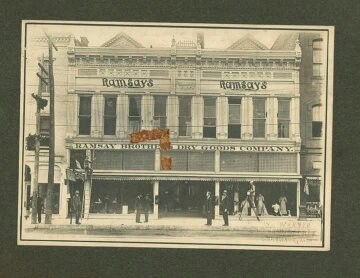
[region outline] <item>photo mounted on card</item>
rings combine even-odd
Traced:
[[[330,228],[334,27],[323,26],[237,25],[48,21],[26,20],[22,25],[21,118],[20,135],[18,245],[95,246],[173,248],[292,250],[330,250]]]

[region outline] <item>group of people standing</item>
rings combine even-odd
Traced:
[[[141,223],[140,218],[141,218],[141,214],[144,213],[145,217],[145,223],[148,222],[149,214],[149,213],[151,210],[152,198],[151,200],[150,194],[146,194],[144,197],[142,194],[138,194],[136,198],[135,199],[135,207],[136,219],[136,223]]]
[[[256,198],[256,189],[253,181],[250,181],[250,186],[247,191],[246,198],[241,202],[239,210],[239,220],[242,220],[242,215],[247,213],[252,210],[254,214],[258,221],[260,221],[259,216],[268,215],[268,213],[265,204],[265,200],[264,196],[260,193]],[[229,226],[229,221],[228,217],[232,203],[234,202],[230,201],[229,195],[227,190],[224,190],[221,197],[220,203],[220,207],[222,214],[224,222],[223,226]],[[214,210],[215,202],[212,197],[210,190],[206,194],[205,209],[206,211],[207,221],[206,225],[212,225],[212,220],[214,217]],[[287,198],[283,194],[279,199],[279,203],[275,202],[272,206],[273,210],[273,215],[290,215],[290,211],[287,210],[286,206],[287,202]]]

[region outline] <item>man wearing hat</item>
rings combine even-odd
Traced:
[[[79,194],[79,190],[76,190],[75,192],[75,196],[73,196],[72,201],[72,212],[75,212],[76,220],[76,224],[82,224],[79,221],[81,213],[81,202]]]
[[[146,194],[145,199],[144,197],[143,208],[145,216],[145,222],[148,222],[149,212],[151,209],[151,205],[152,201],[150,195],[151,194]]]
[[[206,225],[210,226],[212,225],[212,221],[214,213],[214,204],[212,196],[210,191],[207,191],[206,196],[205,206],[207,219],[207,223]]]
[[[224,222],[223,226],[229,226],[228,217],[229,210],[230,204],[227,190],[224,190],[223,193],[221,200],[222,213],[223,215]]]

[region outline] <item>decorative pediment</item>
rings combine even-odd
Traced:
[[[126,34],[124,33],[119,33],[114,37],[103,44],[102,47],[106,47],[123,48],[144,48],[141,44],[136,41]]]
[[[246,35],[231,45],[228,49],[229,50],[267,50],[268,48],[263,44],[254,38],[252,35],[248,34]]]

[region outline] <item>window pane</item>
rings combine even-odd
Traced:
[[[157,116],[166,116],[166,107],[167,97],[165,96],[155,96],[154,99],[155,106],[154,107],[154,115]]]
[[[129,96],[129,116],[141,116],[141,96]]]
[[[278,103],[278,118],[281,119],[290,119],[290,101],[288,100],[279,100]]]
[[[179,136],[191,136],[191,97],[187,96],[180,96],[179,99]]]
[[[180,96],[179,99],[179,115],[182,116],[186,116],[191,118],[191,97],[189,96]]]
[[[206,138],[216,138],[216,127],[214,126],[215,127],[208,126],[204,126],[203,129],[203,137]]]
[[[313,63],[321,63],[321,50],[315,49],[317,50],[313,50]]]
[[[105,97],[105,105],[104,114],[107,115],[116,115],[116,97]]]
[[[229,124],[228,127],[228,138],[241,138],[241,125],[239,124]]]
[[[321,64],[313,64],[313,76],[318,77],[322,76],[321,75]]]
[[[312,124],[312,137],[321,137],[322,135],[322,122],[318,121],[313,121]]]
[[[261,119],[254,119],[253,122],[253,137],[260,138],[264,138],[265,136],[265,120]]]
[[[229,123],[234,124],[239,124],[241,121],[241,112],[240,105],[236,105],[232,104],[230,105],[229,106]]]
[[[216,118],[216,98],[214,97],[205,97],[204,100],[204,117],[207,118]]]
[[[278,137],[281,138],[289,138],[289,123],[291,123],[287,120],[278,120]]]
[[[91,119],[90,117],[86,117],[82,116],[83,117],[79,117],[79,134],[82,135],[90,135],[91,127]]]
[[[80,97],[80,102],[79,115],[91,115],[91,97]]]
[[[265,118],[265,99],[253,99],[253,117],[254,119],[259,118]]]

